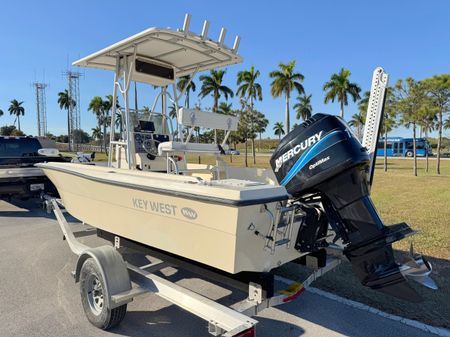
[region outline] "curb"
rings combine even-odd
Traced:
[[[362,303],[347,299],[339,296],[314,287],[308,287],[306,290],[311,293],[327,298],[360,310],[367,311],[374,314],[394,321],[398,321],[408,326],[443,337],[450,337],[450,331],[446,329],[431,326],[418,321],[405,318],[395,315],[387,313],[375,308],[369,306]]]

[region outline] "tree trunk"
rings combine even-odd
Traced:
[[[216,94],[214,98],[214,103],[213,112],[217,112],[218,104],[218,98]],[[217,135],[217,129],[214,129],[214,143],[217,144],[218,144]]]
[[[429,170],[429,163],[428,146],[427,148],[428,141],[427,143],[428,137],[428,126],[425,130],[425,149],[426,155],[425,153],[426,157],[426,171],[428,174]]]
[[[103,124],[104,124],[103,127],[103,141],[105,153],[107,152],[107,134],[106,130],[107,128],[106,123],[106,119]]]
[[[69,153],[71,151],[70,136],[70,125],[69,110],[67,110],[67,119],[68,135],[68,149]]]
[[[252,146],[252,152],[253,160],[253,164],[256,164],[256,160],[255,147],[255,141],[254,137],[251,138]]]
[[[417,176],[417,164],[416,147],[416,123],[413,123],[413,157],[414,161],[413,166],[413,170],[414,176]]]
[[[246,137],[245,142],[245,167],[248,167],[248,157],[247,159],[248,153],[248,140]]]
[[[138,82],[134,81],[134,99],[135,111],[136,115],[138,111],[138,105],[137,88],[137,83]]]
[[[196,132],[197,132],[197,143],[200,143],[199,136],[200,138],[200,129],[199,126]],[[198,164],[201,164],[201,158],[199,154],[198,157]]]
[[[100,152],[103,152],[103,141],[104,135],[99,135],[101,136],[99,140],[100,144]],[[99,118],[98,121],[98,125],[99,131],[101,134],[102,126]]]
[[[440,157],[441,151],[442,133],[443,124],[442,121],[442,109],[438,114],[438,137],[437,156],[437,160],[436,173],[439,174],[440,174]]]
[[[286,93],[286,100],[285,105],[286,103],[285,112],[285,120],[286,134],[288,134],[290,130],[290,123],[289,106],[289,93]]]
[[[256,137],[254,125],[254,116],[255,118],[254,111],[254,106],[253,97],[250,96],[251,115],[251,133],[252,139],[251,137],[252,149],[253,162],[254,166],[256,163],[255,144],[255,137]]]
[[[17,115],[18,125],[18,130],[21,131],[20,122],[20,115]]]
[[[261,152],[262,135],[260,131],[259,134],[259,141],[258,148],[258,152]]]
[[[340,116],[343,120],[344,118],[344,104],[341,100],[340,105]]]
[[[384,135],[384,171],[387,172],[387,132],[385,132]]]

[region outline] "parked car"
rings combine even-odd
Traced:
[[[8,198],[15,197],[25,199],[37,196],[44,192],[50,194],[57,194],[56,188],[40,169],[34,166],[34,164],[44,162],[56,162],[70,161],[65,157],[61,156],[56,148],[56,144],[52,141],[44,138],[30,137],[20,137],[0,136],[0,198]]]
[[[230,148],[227,152],[227,154],[234,155],[240,155],[240,151],[235,149]]]

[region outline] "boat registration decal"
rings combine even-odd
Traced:
[[[165,215],[176,216],[177,214],[177,206],[172,204],[153,201],[144,199],[136,198],[132,198],[133,206],[134,208],[156,213],[164,214]]]

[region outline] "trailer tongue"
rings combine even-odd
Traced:
[[[388,226],[384,225],[370,197],[370,188],[375,162],[375,148],[382,119],[384,96],[388,76],[378,67],[375,72],[364,138],[364,147],[353,134],[344,121],[338,117],[324,114],[316,114],[283,138],[270,161],[280,185],[285,186],[292,199],[307,215],[300,229],[295,248],[302,252],[317,250],[327,245],[324,239],[329,224],[336,234],[334,241],[340,240],[344,246],[344,253],[352,264],[353,270],[363,285],[409,301],[419,301],[421,297],[406,283],[405,276],[433,289],[437,288],[429,276],[432,267],[419,256],[413,255],[407,265],[400,265],[395,261],[392,247],[392,243],[413,234],[413,230],[405,223]],[[419,273],[421,277],[411,277]]]

